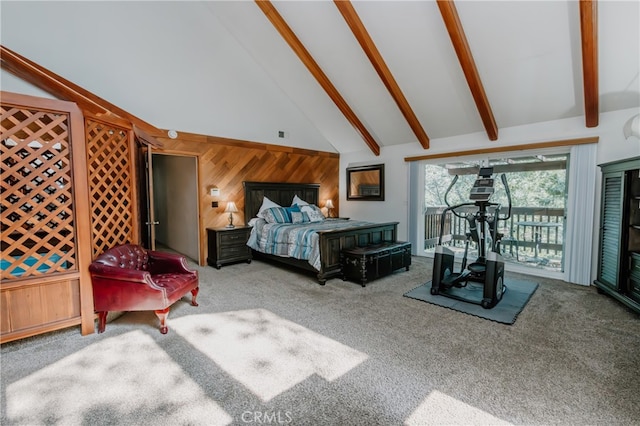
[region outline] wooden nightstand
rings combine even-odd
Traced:
[[[240,261],[245,261],[251,264],[252,256],[251,248],[246,245],[252,228],[249,226],[239,226],[234,228],[207,228],[208,246],[208,256],[207,261],[208,265],[213,266],[220,270],[222,265]]]

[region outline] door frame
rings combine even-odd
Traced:
[[[567,272],[567,266],[565,260],[568,243],[566,239],[566,231],[569,222],[573,218],[567,217],[569,182],[569,168],[574,166],[571,162],[571,146],[558,146],[549,148],[534,150],[508,151],[497,153],[486,153],[459,157],[455,157],[455,161],[483,162],[498,157],[509,157],[514,158],[539,154],[547,155],[560,154],[566,154],[569,158],[566,169],[565,204],[565,223],[563,239],[563,252],[562,271],[550,271],[524,266],[509,262],[504,264],[507,271],[559,279],[565,279]],[[411,217],[415,216],[418,221],[411,229],[418,234],[411,237],[417,242],[418,248],[416,252],[417,255],[432,258],[433,254],[426,253],[419,248],[424,246],[424,235],[425,229],[422,209],[424,204],[424,185],[426,185],[423,169],[425,165],[436,165],[447,162],[447,157],[427,160],[419,161],[415,176],[417,185],[413,189],[410,198],[416,197],[417,202],[411,205],[416,209]]]
[[[200,266],[204,265],[203,255],[204,257],[202,216],[201,207],[201,180],[199,166],[200,168],[200,156],[192,153],[187,153],[178,151],[159,149],[152,150],[151,159],[153,160],[153,154],[175,157],[189,157],[195,159],[195,167],[196,183],[195,194],[197,216],[197,220],[196,224],[197,228],[195,233],[197,236],[197,255],[196,260]],[[153,161],[152,161],[149,170],[149,174],[153,176]],[[152,196],[150,200],[153,202],[151,210],[155,210],[155,200]],[[154,221],[158,219],[154,216]],[[153,177],[150,178],[153,182]]]

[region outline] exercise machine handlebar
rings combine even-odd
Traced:
[[[444,200],[447,206],[451,206],[451,205],[448,200],[448,196],[450,191],[456,183],[458,179],[459,176],[458,175],[454,175],[454,177],[451,182],[446,191],[444,196]]]
[[[506,175],[503,173],[501,176],[501,181],[505,189],[506,194],[508,201],[508,211],[506,217],[500,217],[499,220],[506,220],[510,218],[511,216],[512,202],[510,190],[507,181]]]

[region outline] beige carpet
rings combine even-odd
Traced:
[[[219,270],[201,267],[200,307],[191,307],[186,299],[175,304],[169,316],[169,335],[160,335],[153,312],[128,313],[108,324],[105,333],[81,337],[78,327],[1,346],[2,425],[105,425],[223,425],[232,424],[353,425],[504,424],[637,425],[640,418],[640,317],[592,288],[537,278],[540,286],[513,325],[504,325],[408,298],[403,294],[430,279],[431,261],[414,256],[412,268],[370,283],[367,287],[333,278],[323,288],[313,278],[257,261],[226,266]],[[525,275],[506,274],[514,278],[533,280]]]

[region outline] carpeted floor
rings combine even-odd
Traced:
[[[226,266],[221,269],[198,267],[201,275],[200,307],[191,307],[186,299],[175,304],[169,317],[169,335],[160,335],[153,312],[128,313],[108,324],[105,333],[81,337],[78,327],[5,344],[1,348],[2,425],[74,424],[169,425],[284,424],[305,425],[547,424],[634,425],[640,418],[640,317],[610,298],[593,289],[546,279],[535,279],[540,285],[513,325],[504,325],[402,296],[431,278],[430,260],[414,257],[410,272],[401,271],[365,286],[334,279],[322,287],[313,278],[257,261]],[[506,274],[508,278],[534,280],[524,275]]]

